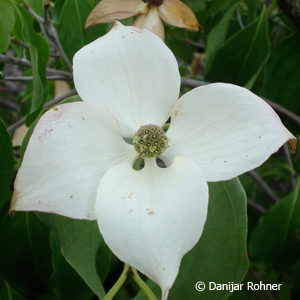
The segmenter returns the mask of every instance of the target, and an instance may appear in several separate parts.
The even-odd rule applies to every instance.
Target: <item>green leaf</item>
[[[76,220],[56,215],[39,213],[38,217],[52,227],[58,235],[62,253],[66,260],[77,272],[84,281],[98,297],[103,298],[105,293],[99,274],[106,271],[107,267],[110,263],[109,254],[107,257],[106,261],[102,261],[100,266],[96,265],[96,261],[99,249],[102,248],[102,251],[110,251],[105,247],[104,242],[100,233],[96,221]]]
[[[207,38],[205,56],[206,54],[206,72],[208,72],[210,68],[212,62],[213,62],[215,54],[224,43],[225,41],[229,23],[234,12],[239,3],[237,3],[231,7],[217,24],[210,32]]]
[[[94,295],[73,268],[67,263],[65,259],[61,253],[59,240],[57,234],[52,230],[50,237],[51,246],[52,250],[52,260],[53,272],[50,281],[50,285],[53,286],[54,291],[58,299],[71,300],[71,299],[78,300],[84,299],[86,300],[91,299]]]
[[[249,87],[251,87],[247,84],[253,84],[254,80],[260,72],[268,59],[270,50],[268,35],[268,26],[266,13],[264,9],[260,16],[254,22],[232,36],[216,54],[209,70],[206,76],[206,80],[213,82],[227,82]]]
[[[11,194],[11,185],[14,174],[14,157],[12,145],[10,135],[7,130],[6,125],[0,117],[0,184],[0,210],[9,199]]]
[[[6,51],[9,45],[11,32],[13,27],[15,18],[14,17],[14,10],[13,6],[9,0],[1,0],[0,5],[0,53]]]
[[[35,31],[33,24],[34,20],[27,10],[10,0],[14,4],[15,10],[15,17],[16,19],[14,29],[14,35],[19,39],[23,41],[29,45],[29,52],[30,60],[32,65],[33,83],[33,91],[30,106],[30,113],[36,114],[42,107],[46,99],[47,94],[47,90],[46,69],[49,56],[49,45],[43,36]]]
[[[240,2],[240,0],[215,0],[207,3],[207,9],[209,12],[214,14],[219,11],[227,7],[227,6],[235,4],[236,2]]]
[[[280,42],[276,49],[272,54],[269,61],[266,65],[264,77],[264,83],[262,91],[263,96],[276,101],[297,114],[300,114],[300,100],[299,102],[300,89],[300,37],[299,33],[295,33]]]
[[[34,213],[29,213],[17,212],[13,218],[7,215],[1,220],[0,227],[0,273],[12,286],[17,287],[29,300],[28,296],[37,295],[45,295],[47,292],[47,284],[52,270],[50,258],[51,251],[49,241],[49,229],[35,217]]]
[[[232,282],[237,283],[241,282],[246,274],[248,267],[247,249],[246,245],[247,233],[246,196],[244,191],[238,179],[229,181],[209,184],[210,196],[207,221],[201,238],[197,245],[183,258],[178,276],[173,287],[170,292],[169,300],[187,299],[192,300],[207,299],[211,300],[220,299],[224,299],[231,294],[227,291],[206,290],[202,292],[197,292],[194,285],[199,281],[204,282],[208,288],[209,282],[224,283]],[[134,300],[147,299],[141,292]],[[151,287],[157,294],[159,289],[152,282]]]
[[[25,298],[23,297],[12,288],[6,280],[5,282],[4,280],[3,285],[0,295],[0,300],[25,300]]]
[[[64,49],[66,53],[70,60],[72,59],[76,51],[77,51],[85,45],[90,42],[107,32],[106,31],[107,25],[100,25],[94,26],[85,30],[85,23],[88,16],[91,11],[95,5],[95,1],[89,0],[81,1],[83,0],[67,0],[69,1],[64,1],[64,5],[60,14],[60,19],[58,28],[58,32],[59,38]]]
[[[194,13],[200,11],[201,11],[205,9],[205,0],[196,0],[198,1],[190,0],[184,0],[186,1],[182,1],[184,2],[192,9]]]
[[[290,267],[299,258],[300,248],[300,180],[298,180],[297,187],[294,192],[282,199],[271,208],[266,214],[262,216],[259,224],[253,232],[251,236],[249,247],[253,261],[268,268],[273,268],[280,271],[285,270]]]

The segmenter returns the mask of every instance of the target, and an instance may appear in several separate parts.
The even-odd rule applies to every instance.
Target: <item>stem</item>
[[[259,212],[263,214],[264,213],[266,212],[266,208],[265,208],[251,199],[249,198],[247,198],[247,205],[253,208]]]
[[[47,108],[48,108],[69,97],[73,96],[77,94],[76,90],[71,90],[60,96],[48,102],[42,107]],[[13,132],[19,127],[23,125],[25,122],[25,117],[23,117],[10,126],[8,127],[8,131],[12,133]]]
[[[292,159],[290,153],[289,147],[286,145],[283,146],[284,156],[286,161],[290,169],[289,174],[291,182],[292,189],[294,190],[296,188],[297,184],[297,182],[295,178],[295,172]]]
[[[289,18],[293,23],[298,30],[299,32],[300,30],[300,5],[298,1],[294,0],[277,0],[277,3],[280,8]]]
[[[0,80],[13,81],[31,81],[33,80],[33,76],[6,76],[2,78],[0,78]],[[66,81],[72,81],[72,77],[67,76],[58,74],[60,75],[49,75],[45,78],[49,81],[63,80]]]
[[[32,66],[31,62],[25,59],[21,59],[13,57],[6,56],[2,54],[0,54],[0,63],[4,63],[17,65],[25,67],[32,68]],[[52,73],[54,75],[59,75],[64,76],[70,79],[71,81],[73,77],[71,73],[65,72],[63,71],[50,68],[45,69],[48,73]]]
[[[260,97],[263,99],[276,111],[281,114],[287,117],[297,124],[299,127],[300,125],[300,116],[299,116],[292,112],[287,109],[279,104],[267,99]],[[187,78],[182,78],[181,81],[182,86],[188,87],[192,88],[207,85],[211,83],[209,82],[203,81]]]
[[[262,178],[256,171],[253,170],[248,172],[250,175],[262,190],[273,202],[278,202],[279,200],[279,199],[276,194],[275,194],[271,188]]]
[[[154,295],[152,291],[149,287],[141,278],[138,273],[136,269],[131,267],[132,272],[133,274],[133,278],[134,280],[141,289],[145,294],[146,295],[148,300],[157,300],[156,296]]]
[[[241,14],[239,6],[236,10],[237,17],[240,28],[243,29],[245,27],[243,23]]]
[[[61,56],[66,64],[72,73],[72,69],[73,70],[72,64],[69,60],[66,54],[63,49],[59,40],[57,32],[55,27],[52,23],[49,17],[48,8],[49,10],[49,5],[48,1],[44,1],[44,21],[43,23],[46,30],[50,38],[54,43],[55,44],[57,49],[61,55]]]
[[[113,299],[113,298],[117,293],[120,289],[126,280],[128,276],[129,268],[130,268],[128,264],[124,264],[124,268],[123,271],[120,276],[116,283],[114,285],[106,295],[103,299],[104,300],[109,300]]]

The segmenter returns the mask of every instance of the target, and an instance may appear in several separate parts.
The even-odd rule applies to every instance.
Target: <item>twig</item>
[[[11,41],[22,46],[23,47],[28,49],[29,48],[30,48],[28,44],[27,44],[22,41],[21,41],[15,37],[13,36],[11,39]]]
[[[243,23],[242,18],[240,11],[240,8],[238,7],[237,6],[236,11],[237,17],[239,25],[241,28],[242,29],[245,27]]]
[[[259,274],[250,267],[249,269],[249,273],[258,281],[263,283],[263,280]],[[269,300],[275,300],[274,296],[273,295],[270,291],[266,290],[263,290],[263,291]]]
[[[181,80],[181,84],[186,87],[195,88],[195,87],[204,86],[210,84],[209,82],[203,81],[187,78],[182,78]]]
[[[300,5],[298,1],[292,0],[277,0],[277,3],[278,5],[281,9],[289,18],[293,23],[298,30],[299,32],[300,30]]]
[[[252,170],[253,171],[248,172],[249,174],[263,191],[269,198],[275,202],[278,202],[279,200],[279,198],[277,196],[269,186],[261,177],[256,171]]]
[[[263,98],[274,110],[283,115],[287,117],[293,121],[299,126],[300,126],[300,117],[279,104],[267,99]],[[187,78],[182,78],[181,81],[181,83],[183,86],[193,88],[210,84],[209,82],[196,80]]]
[[[269,105],[273,107],[274,110],[283,115],[284,115],[293,121],[299,126],[300,126],[300,117],[279,104],[267,99],[264,99]]]
[[[57,32],[55,27],[52,23],[49,17],[48,8],[49,10],[49,5],[48,1],[44,1],[44,21],[43,23],[48,34],[50,38],[55,44],[57,49],[60,53],[63,59],[70,70],[72,73],[73,68],[72,65],[64,51],[59,40]]]
[[[53,46],[58,50],[69,69],[72,71],[72,65],[64,51],[59,40],[57,32],[55,27],[52,23],[49,17],[48,8],[49,10],[49,1],[44,1],[44,18],[41,17],[36,13],[32,10],[28,4],[24,5],[24,6],[28,11],[35,19],[41,23],[41,29],[44,35],[48,40],[51,46]]]
[[[44,21],[44,19],[39,15],[26,3],[22,3],[21,6],[23,6],[37,21],[43,23]]]
[[[4,63],[13,64],[26,67],[30,67],[31,68],[32,66],[30,62],[24,59],[20,59],[12,57],[9,57],[2,54],[0,54],[0,63]]]
[[[6,106],[8,108],[16,111],[19,112],[19,108],[17,104],[11,101],[6,100],[2,99],[0,99],[0,105]]]
[[[43,107],[44,108],[48,108],[69,97],[76,95],[77,93],[75,89],[72,90],[46,103]],[[22,118],[10,126],[8,127],[8,131],[12,133],[13,132],[19,127],[23,125],[24,124],[26,119],[24,117]]]
[[[25,59],[21,59],[13,57],[9,57],[2,54],[0,54],[0,63],[14,64],[30,68],[32,68],[32,66],[31,62]],[[73,77],[71,73],[65,72],[63,71],[50,68],[45,69],[48,73],[52,73],[52,75],[60,75],[70,79],[71,81]]]
[[[259,212],[261,213],[265,213],[266,212],[266,208],[252,200],[253,199],[247,198],[247,205],[253,208]]]
[[[268,12],[271,6],[272,0],[265,0],[266,10]]]
[[[284,156],[287,163],[291,170],[289,173],[291,184],[293,190],[296,189],[297,183],[297,182],[293,173],[294,168],[292,159],[291,158],[289,147],[285,144],[283,147]]]
[[[0,78],[0,80],[13,81],[31,81],[33,80],[33,76],[5,76],[2,78]],[[68,77],[64,75],[50,75],[45,78],[49,81],[62,80],[68,81],[72,81],[72,78]]]

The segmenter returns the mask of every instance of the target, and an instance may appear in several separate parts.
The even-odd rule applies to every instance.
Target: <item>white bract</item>
[[[206,219],[208,203],[208,181],[228,180],[260,165],[283,144],[294,137],[283,125],[275,112],[261,99],[246,89],[230,84],[218,83],[193,89],[178,100],[180,85],[180,77],[175,57],[160,39],[148,31],[116,24],[109,33],[79,50],[74,57],[74,80],[77,91],[83,101],[59,105],[44,114],[34,129],[15,182],[15,189],[11,210],[31,210],[54,213],[77,219],[97,220],[105,242],[119,259],[136,268],[160,285],[165,300],[177,275],[182,257],[197,243],[202,233]],[[138,171],[133,169],[133,163],[139,155],[134,146],[125,142],[123,138],[132,138],[141,126],[151,124],[160,129],[171,115],[171,123],[166,135],[168,140],[159,153],[168,168],[162,168],[157,165],[154,145],[145,156],[145,167]],[[138,143],[144,138],[145,143],[155,141],[144,132]]]

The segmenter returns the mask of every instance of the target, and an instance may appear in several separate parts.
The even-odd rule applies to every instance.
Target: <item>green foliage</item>
[[[6,51],[10,43],[10,36],[14,23],[14,10],[13,6],[9,0],[2,0],[0,3],[0,33],[1,31],[0,38],[0,53]]]
[[[11,182],[13,178],[14,172],[14,157],[12,145],[10,136],[2,119],[0,117],[0,183],[1,181],[0,190],[0,210],[5,203],[9,200],[11,193]]]
[[[258,264],[262,264],[268,268],[268,269],[273,268],[280,271],[289,269],[299,258],[300,248],[300,183],[298,180],[297,188],[289,195],[283,198],[266,213],[262,218],[259,224],[254,231],[251,236],[249,247],[254,262]]]
[[[50,236],[50,240],[52,252],[52,262],[53,272],[50,279],[55,294],[57,298],[62,299],[91,299],[94,294],[84,283],[80,276],[75,271],[71,266],[66,260],[62,254],[60,248],[60,242],[57,234],[53,231]]]
[[[62,253],[68,263],[72,266],[91,289],[98,297],[102,298],[105,294],[100,278],[104,278],[110,265],[110,256],[108,248],[104,246],[104,242],[101,236],[96,222],[76,220],[55,215],[47,214],[38,214],[39,218],[51,226],[57,233],[60,243]],[[99,249],[101,249],[105,258],[101,263],[100,267],[96,269],[96,262],[97,254]]]
[[[300,37],[299,33],[293,33],[293,34],[282,40],[273,52],[266,66],[264,74],[264,82],[261,93],[266,97],[274,100],[288,108],[297,114],[300,114],[300,83]]]
[[[2,289],[0,295],[0,299],[3,300],[9,299],[10,300],[25,300],[25,298],[23,297],[11,287],[7,281],[4,281],[2,287]]]
[[[242,86],[246,86],[255,79],[268,59],[270,48],[268,37],[268,26],[266,13],[264,9],[261,14],[254,22],[232,36],[228,40],[219,50],[215,55],[214,60],[206,76],[206,80],[213,82],[222,81],[237,84]]]

